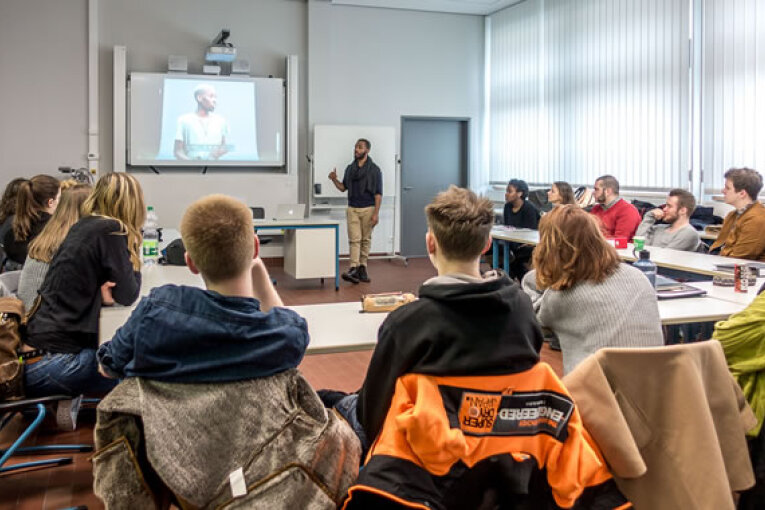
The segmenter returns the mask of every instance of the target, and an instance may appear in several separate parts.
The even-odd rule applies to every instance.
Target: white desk
[[[377,341],[377,334],[381,324],[389,313],[360,313],[361,305],[360,301],[348,302],[293,306],[287,306],[306,319],[310,337],[308,353],[356,350],[374,347]]]
[[[310,335],[309,352],[318,351],[351,350],[372,347],[376,344],[379,326],[387,316],[387,313],[359,313],[361,306],[360,301],[310,305],[288,306],[306,319]],[[152,288],[167,284],[184,285],[201,288],[205,288],[202,277],[193,274],[184,266],[151,266],[142,270],[142,284],[140,292],[141,297],[148,295]],[[99,338],[100,343],[110,340],[118,328],[125,323],[138,302],[131,306],[103,307],[100,315]]]
[[[701,288],[707,292],[707,296],[723,301],[727,301],[748,306],[757,296],[758,289],[765,283],[765,278],[758,278],[756,285],[749,287],[748,292],[744,293],[738,293],[731,287],[714,286],[712,281],[702,282],[690,282],[689,284],[695,287]]]
[[[739,312],[748,305],[705,296],[705,297],[681,298],[677,299],[659,300],[658,305],[662,325],[669,325],[726,320],[731,314]]]
[[[715,270],[715,266],[722,264],[745,264],[752,261],[747,260],[700,253],[649,246],[645,248],[651,253],[651,259],[657,266],[672,269],[710,276],[726,273]],[[538,230],[522,229],[511,230],[501,227],[494,227],[491,232],[494,246],[494,258],[493,263],[494,267],[498,267],[498,252],[496,248],[499,240],[527,244],[539,244],[539,234]],[[636,260],[633,250],[633,244],[629,243],[627,248],[616,250],[621,259],[628,262],[632,262]],[[507,257],[504,266],[506,273],[508,269]]]
[[[335,276],[335,290],[339,290],[339,222],[327,219],[313,218],[290,220],[253,220],[254,229],[256,233],[260,230],[283,230],[290,231],[286,237],[284,259],[286,272],[296,278],[321,278]],[[328,231],[334,234],[334,241],[326,235]],[[332,254],[332,247],[334,243],[334,258]]]

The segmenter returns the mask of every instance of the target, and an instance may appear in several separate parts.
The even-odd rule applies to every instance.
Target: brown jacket
[[[708,342],[653,348],[604,348],[585,360],[562,380],[579,408],[584,425],[600,448],[622,492],[638,510],[712,509],[719,510],[734,509],[733,492],[747,489],[755,483],[744,433],[757,423],[739,387],[728,371],[724,355],[719,342]]]
[[[726,216],[721,230],[716,240],[709,249],[713,250],[722,247],[720,254],[723,256],[765,261],[765,206],[759,202],[755,203],[739,216],[736,210],[732,211]]]
[[[360,458],[359,440],[345,421],[333,412],[327,412],[316,394],[296,370],[289,370],[272,376],[239,382],[211,384],[167,383],[138,378],[126,378],[99,403],[95,436],[97,451],[93,459],[94,491],[108,509],[161,508],[171,492],[182,509],[221,508],[295,508],[315,510],[335,509],[356,477]],[[238,468],[242,468],[244,495],[234,495],[230,477]]]

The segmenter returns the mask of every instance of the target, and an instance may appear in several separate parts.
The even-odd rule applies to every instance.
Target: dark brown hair
[[[687,211],[687,216],[690,217],[693,213],[695,209],[696,205],[695,197],[688,190],[678,188],[672,189],[669,193],[670,197],[678,197],[678,208],[686,207]]]
[[[762,177],[756,170],[744,167],[745,168],[731,168],[724,174],[724,178],[730,180],[736,192],[744,189],[752,200],[756,200],[763,186],[763,182]]]
[[[47,206],[48,201],[57,197],[60,186],[60,182],[52,176],[46,175],[38,175],[21,183],[18,191],[16,207],[16,211],[13,223],[13,231],[16,241],[26,241],[30,234],[32,221],[39,219],[41,213]]]
[[[572,204],[576,204],[576,201],[572,187],[568,183],[564,181],[556,181],[552,184],[558,189],[558,192],[561,198],[561,205]]]
[[[428,227],[437,240],[439,246],[446,258],[459,261],[472,261],[482,254],[487,243],[494,220],[493,206],[489,199],[479,197],[472,191],[451,185],[448,190],[440,193],[425,207],[425,211]]]
[[[15,213],[17,200],[18,191],[20,186],[27,179],[23,178],[16,178],[9,182],[5,189],[1,200],[0,201],[0,223],[3,223],[9,217]]]
[[[602,282],[619,267],[620,261],[615,248],[608,243],[602,233],[595,217],[589,214],[576,205],[560,205],[541,218],[539,225],[540,241],[533,253],[533,264],[536,271],[536,284],[539,289],[565,290],[583,281]]]
[[[604,175],[597,178],[595,182],[600,181],[603,188],[607,189],[611,189],[614,193],[618,195],[620,191],[620,186],[618,180],[614,176],[610,175]]]

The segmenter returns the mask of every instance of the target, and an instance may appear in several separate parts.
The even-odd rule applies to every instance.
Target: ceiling
[[[428,11],[452,13],[480,15],[487,15],[495,12],[513,4],[519,3],[524,0],[330,0],[334,4],[397,9]]]

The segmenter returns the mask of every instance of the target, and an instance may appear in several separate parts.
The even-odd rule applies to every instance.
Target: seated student
[[[156,288],[140,302],[126,323],[97,352],[102,371],[112,377],[126,378],[99,405],[94,472],[96,492],[108,505],[144,508],[141,504],[168,489],[183,508],[217,508],[230,502],[232,492],[219,490],[220,481],[241,465],[246,486],[266,487],[248,491],[236,504],[244,508],[335,508],[357,473],[360,454],[359,442],[348,425],[334,413],[327,413],[316,394],[297,371],[309,341],[306,321],[295,312],[284,307],[259,256],[259,242],[253,231],[251,210],[242,203],[224,195],[212,195],[194,202],[185,212],[180,226],[188,269],[204,279],[206,289],[172,285]],[[127,451],[112,452],[113,441],[124,435],[127,444],[148,453],[132,461]],[[156,472],[161,481],[152,485],[143,483],[139,470]],[[139,486],[126,500],[123,489],[132,482]],[[138,424],[141,431],[127,434]],[[118,469],[128,464],[136,469]]]
[[[362,443],[373,443],[366,463],[344,508],[380,508],[395,501],[416,508],[478,508],[486,493],[493,494],[502,509],[510,502],[524,500],[529,508],[544,508],[553,498],[566,507],[596,487],[611,494],[615,507],[626,502],[616,490],[593,445],[588,444],[572,400],[548,365],[538,362],[543,338],[527,296],[505,275],[493,273],[480,276],[480,255],[488,249],[493,218],[492,205],[469,190],[453,187],[439,194],[426,208],[428,231],[426,235],[427,252],[439,275],[425,282],[419,290],[419,300],[393,311],[381,326],[377,343],[360,393],[343,398],[336,407],[361,429]],[[553,393],[559,398],[568,420],[552,417],[554,432],[547,436],[539,421],[522,423],[512,416],[521,413],[530,392],[534,395],[534,410],[546,408]],[[505,417],[493,427],[497,416]]]
[[[56,208],[60,195],[60,182],[53,177],[46,175],[38,175],[28,180],[24,180],[19,186],[16,202],[16,209],[12,220],[11,227],[5,234],[2,240],[3,247],[9,260],[7,267],[9,270],[18,269],[24,264],[27,254],[28,245],[42,230]]]
[[[506,201],[503,213],[503,224],[507,226],[512,226],[518,228],[525,228],[536,229],[540,218],[540,213],[535,206],[528,201],[529,187],[525,181],[518,179],[511,179],[507,186],[505,196]]]
[[[653,246],[688,251],[695,251],[701,242],[698,231],[688,222],[696,206],[694,196],[688,191],[681,189],[674,189],[669,192],[664,208],[656,208],[647,212],[637,230],[635,236],[645,236],[645,246]],[[658,225],[656,221],[664,222]]]
[[[113,339],[99,348],[98,355],[101,366],[112,377],[146,377],[172,382],[216,382],[265,377],[297,366],[302,358],[308,342],[306,321],[292,310],[286,309],[271,283],[266,267],[258,256],[259,242],[252,228],[252,213],[245,205],[235,199],[220,195],[211,195],[192,204],[185,213],[180,226],[186,252],[185,257],[190,271],[203,277],[207,290],[186,286],[166,285],[152,290],[149,296],[142,299],[126,324],[118,330]]]
[[[573,190],[567,182],[561,181],[557,181],[552,184],[550,189],[547,193],[549,202],[554,206],[572,204],[576,204],[576,201]]]
[[[595,182],[593,195],[596,201],[590,212],[600,220],[600,228],[606,238],[625,238],[631,240],[641,221],[640,213],[634,206],[619,196],[619,182],[612,175],[605,175],[598,178]]]
[[[724,202],[736,208],[726,216],[721,230],[717,238],[710,248],[711,251],[720,249],[720,255],[730,257],[742,258],[761,261],[765,261],[765,207],[757,199],[763,185],[762,177],[757,171],[747,168],[732,168],[725,173],[725,186],[723,190]]]
[[[520,228],[537,229],[540,216],[540,211],[528,201],[529,187],[525,181],[517,179],[511,179],[508,184],[505,195],[506,203],[504,207],[503,220],[504,225]],[[520,280],[528,270],[528,266],[533,250],[533,246],[510,242],[504,244],[503,249],[512,249],[511,265],[509,269],[511,277]]]
[[[39,234],[29,245],[29,252],[20,276],[17,297],[22,300],[26,311],[30,311],[50,266],[50,262],[72,226],[80,219],[80,210],[82,205],[91,192],[91,186],[86,184],[77,184],[62,191],[60,201],[50,220]]]
[[[8,183],[0,200],[0,243],[2,243],[6,233],[10,230],[12,223],[12,218],[15,213],[18,192],[20,185],[27,179],[21,178],[16,178]]]
[[[741,388],[757,420],[757,425],[747,432],[750,455],[756,478],[755,487],[743,493],[737,508],[744,510],[760,509],[765,501],[765,426],[765,352],[765,293],[760,289],[759,294],[746,309],[730,316],[728,320],[717,322],[712,337],[721,343],[729,369]]]
[[[27,396],[33,397],[64,393],[74,395],[107,392],[116,382],[100,376],[96,359],[96,349],[98,345],[99,319],[102,302],[129,305],[138,297],[141,283],[140,266],[141,230],[145,217],[143,193],[137,180],[129,173],[111,173],[101,177],[81,208],[83,216],[70,230],[53,258],[39,292],[40,300],[39,305],[30,318],[27,327],[26,350],[35,350],[27,355],[24,377]]]
[[[664,345],[655,289],[641,271],[629,265],[621,263],[615,249],[606,241],[597,224],[597,220],[576,205],[557,206],[540,221],[540,241],[535,250],[533,260],[534,269],[523,278],[523,289],[530,296],[540,324],[552,330],[558,337],[562,351],[564,374],[568,373],[586,357],[603,347],[643,347]]]

